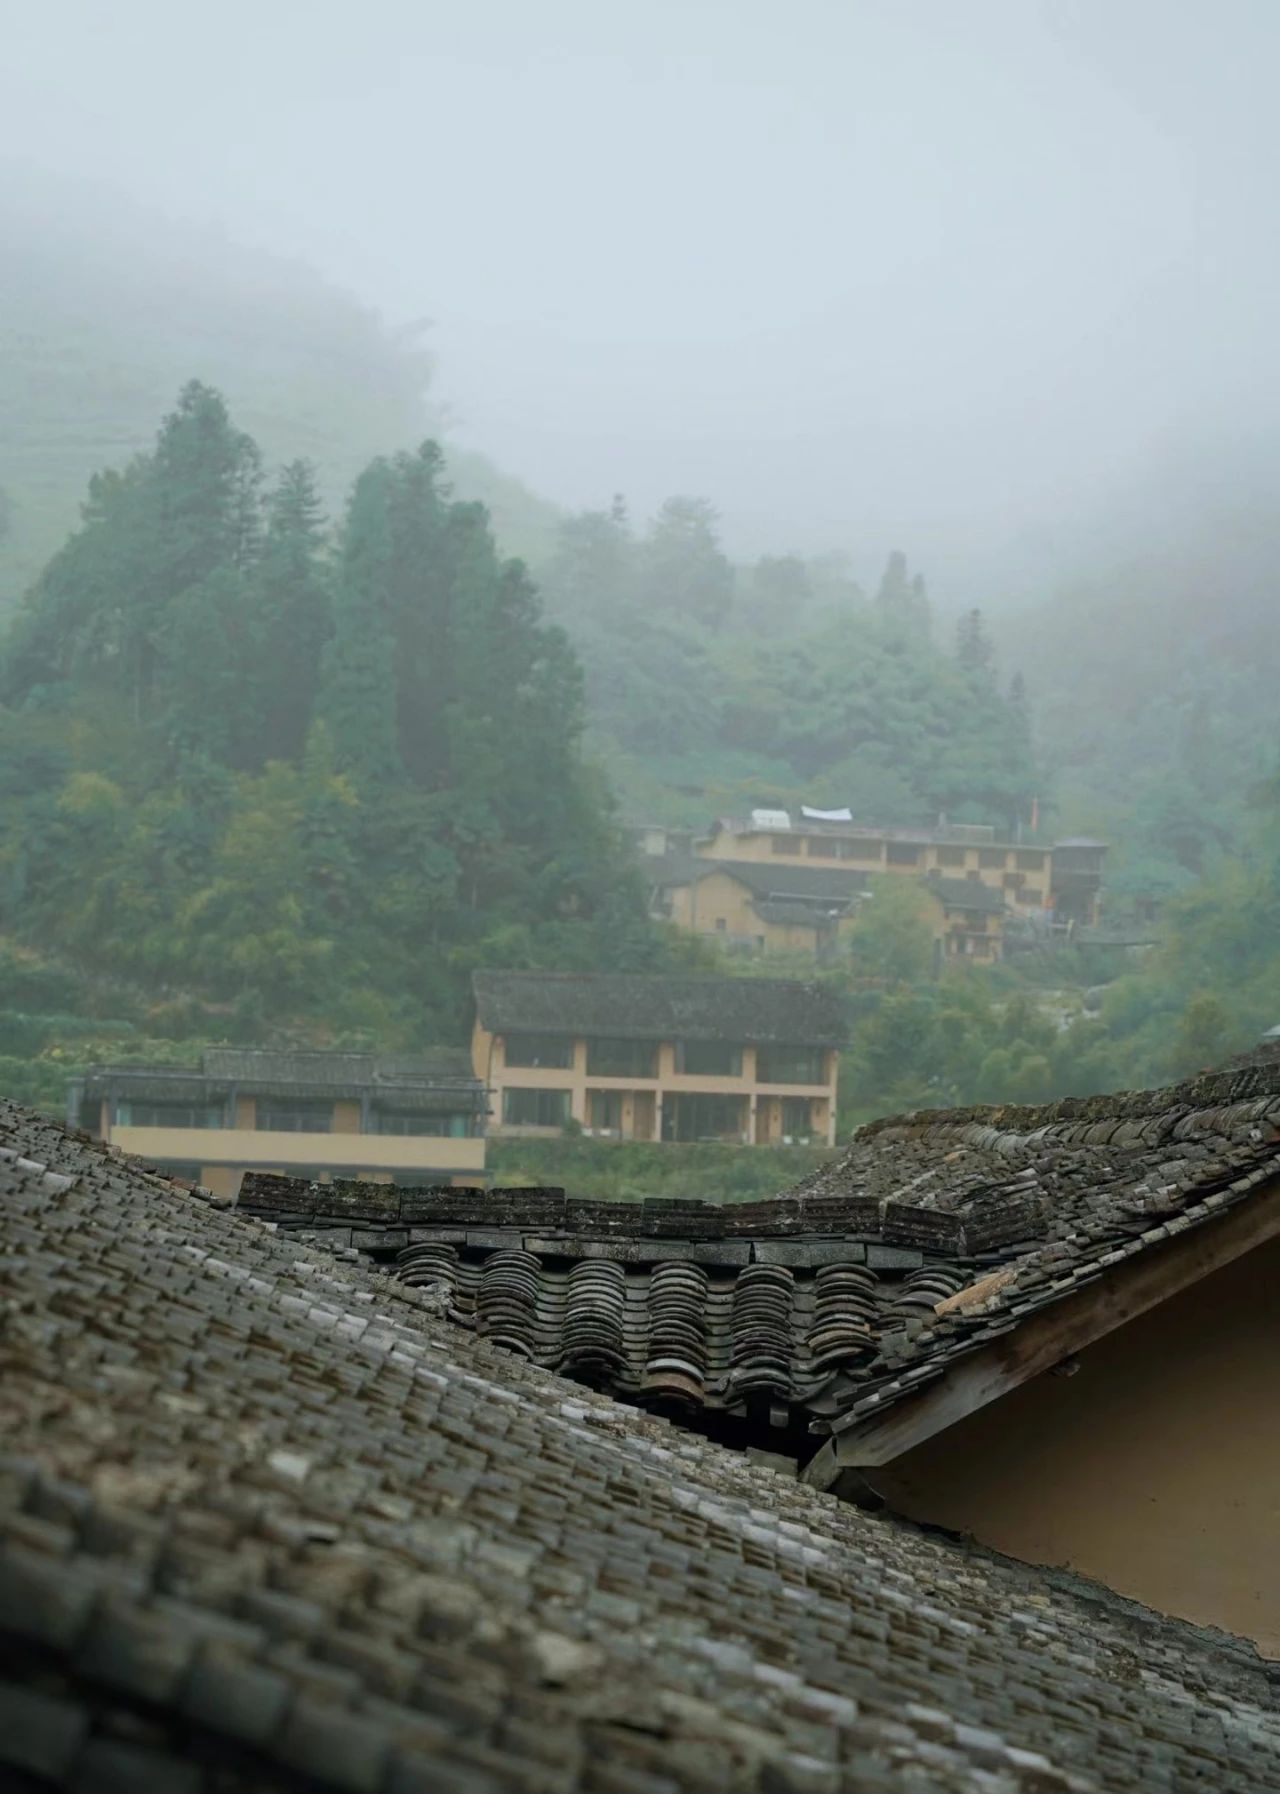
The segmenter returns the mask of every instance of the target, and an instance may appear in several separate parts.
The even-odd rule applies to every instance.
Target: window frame
[[[654,1081],[658,1075],[658,1041],[633,1038],[597,1036],[587,1038],[586,1071],[587,1076]],[[639,1069],[634,1061],[642,1055],[647,1055],[644,1060],[648,1069]],[[605,1049],[626,1049],[611,1058]]]
[[[226,1128],[226,1105],[219,1100],[205,1104],[193,1102],[167,1102],[162,1099],[137,1099],[116,1097],[112,1102],[112,1125],[121,1127],[166,1128],[182,1131],[207,1131]],[[136,1111],[142,1111],[145,1118],[138,1117]]]
[[[819,1086],[827,1084],[826,1065],[826,1049],[821,1047],[778,1046],[758,1045],[757,1050],[757,1083],[773,1085]],[[794,1069],[803,1057],[807,1062],[807,1069],[816,1075],[794,1075]],[[791,1068],[779,1076],[775,1057],[785,1064],[788,1058],[793,1062]]]
[[[743,1077],[744,1048],[741,1043],[722,1041],[694,1041],[678,1040],[675,1044],[675,1069],[680,1075],[739,1079]],[[691,1067],[688,1062],[691,1048],[695,1056],[704,1051],[721,1052],[727,1060],[727,1065],[714,1065],[710,1067]]]
[[[563,1130],[571,1116],[572,1091],[567,1089],[532,1086],[504,1086],[502,1094],[502,1126],[541,1127],[551,1130]],[[555,1119],[530,1119],[512,1114],[513,1098],[516,1106],[527,1106],[537,1109],[554,1101],[559,1112]]]
[[[503,1064],[513,1069],[571,1070],[574,1066],[576,1043],[575,1036],[546,1032],[514,1032],[503,1035]],[[513,1043],[518,1043],[518,1050],[528,1050],[533,1056],[526,1058],[512,1057]],[[526,1049],[522,1043],[541,1043],[536,1047],[531,1045]]]
[[[313,1134],[330,1134],[334,1132],[333,1119],[334,1101],[257,1097],[255,1101],[254,1132]],[[290,1115],[295,1118],[281,1120]]]

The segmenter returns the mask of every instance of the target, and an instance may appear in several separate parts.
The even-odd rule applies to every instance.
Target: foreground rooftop
[[[412,1288],[189,1193],[37,1117],[0,1108],[6,1251],[0,1275],[10,1320],[4,1342],[5,1459],[0,1469],[0,1780],[24,1789],[450,1791],[639,1794],[735,1789],[784,1794],[1229,1788],[1247,1794],[1276,1788],[1280,1737],[1268,1668],[1242,1643],[1162,1619],[1102,1591],[853,1509],[696,1436],[568,1382],[443,1319],[439,1290]]]
[[[920,1398],[965,1360],[996,1353],[1005,1337],[1059,1308],[1081,1314],[1095,1285],[1118,1286],[1159,1261],[1150,1291],[1167,1295],[1181,1240],[1191,1241],[1191,1271],[1201,1276],[1228,1229],[1280,1175],[1280,1059],[1212,1075],[1168,1089],[1062,1101],[1045,1107],[924,1111],[866,1126],[843,1153],[778,1199],[726,1206],[698,1202],[608,1203],[567,1199],[563,1191],[417,1192],[250,1177],[241,1198],[255,1213],[379,1260],[411,1282],[436,1288],[451,1318],[538,1362],[661,1409],[723,1412],[789,1431],[844,1438],[843,1462],[858,1461],[846,1437],[877,1425],[896,1405]],[[1084,1343],[1054,1326],[1050,1362]]]

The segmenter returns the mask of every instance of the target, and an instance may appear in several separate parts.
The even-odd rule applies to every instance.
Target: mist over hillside
[[[338,515],[357,471],[373,456],[443,436],[454,494],[487,503],[501,548],[531,561],[552,610],[588,660],[596,739],[627,809],[686,816],[764,795],[870,802],[911,815],[923,800],[865,767],[903,760],[875,724],[842,777],[839,754],[805,782],[776,755],[780,727],[799,727],[801,692],[761,702],[740,646],[754,640],[771,662],[776,630],[809,635],[832,670],[847,651],[864,668],[866,657],[840,625],[858,614],[850,564],[870,591],[894,540],[868,540],[851,519],[837,556],[799,566],[784,517],[773,517],[769,555],[734,567],[710,536],[726,609],[699,631],[696,605],[681,612],[678,572],[631,596],[622,638],[613,569],[572,566],[591,518],[573,520],[519,478],[450,443],[449,417],[435,401],[429,321],[396,328],[309,268],[82,183],[16,168],[0,189],[0,227],[7,250],[0,278],[0,609],[9,611],[75,523],[91,474],[145,449],[179,388],[193,376],[215,385],[271,464],[302,455],[314,462],[325,508]],[[1217,430],[1188,424],[1091,508],[1065,506],[1053,525],[1027,533],[1008,563],[925,565],[939,646],[951,643],[959,610],[976,597],[993,626],[1003,679],[1021,670],[1042,757],[1040,781],[1047,810],[1063,825],[1125,836],[1144,807],[1159,814],[1158,841],[1137,855],[1200,870],[1205,852],[1236,838],[1240,804],[1274,756],[1272,667],[1280,641],[1280,609],[1274,602],[1280,535],[1271,500],[1280,474],[1280,437],[1237,418]],[[612,492],[617,469],[601,465],[601,502]],[[1181,813],[1190,803],[1203,817],[1189,829]]]
[[[444,425],[430,398],[431,365],[425,322],[397,330],[302,265],[243,248],[228,238],[129,204],[119,194],[11,168],[0,184],[0,518],[0,608],[9,609],[75,523],[90,475],[145,449],[179,388],[193,376],[219,387],[271,463],[302,455],[314,462],[325,499],[336,506],[370,456],[412,446]],[[475,454],[450,456],[456,493],[486,501],[507,552],[536,555],[545,548],[554,509]]]

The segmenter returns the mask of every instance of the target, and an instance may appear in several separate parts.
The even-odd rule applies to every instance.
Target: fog
[[[760,0],[657,0],[626,8],[585,0],[475,0],[466,8],[388,0],[175,7],[167,0],[50,0],[11,19],[0,83],[0,141],[14,181],[34,172],[84,176],[181,220],[307,262],[399,324],[427,315],[450,432],[566,507],[602,503],[620,489],[644,512],[674,490],[712,495],[733,553],[904,544],[954,596],[1034,580],[1070,554],[1079,520],[1118,507],[1161,466],[1244,435],[1268,454],[1276,385],[1273,82],[1280,14],[1270,0],[1078,0],[802,0],[783,11]]]

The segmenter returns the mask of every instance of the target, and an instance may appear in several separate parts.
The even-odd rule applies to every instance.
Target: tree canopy
[[[410,1041],[460,1029],[467,972],[474,963],[645,967],[677,951],[646,919],[642,892],[599,778],[583,759],[584,697],[581,668],[563,631],[546,623],[526,569],[498,555],[484,508],[451,499],[435,444],[370,463],[335,530],[326,523],[309,466],[293,461],[267,482],[258,451],[211,388],[191,382],[162,426],[152,452],[94,480],[80,526],[37,582],[10,634],[2,668],[0,728],[14,749],[3,790],[5,926],[16,938],[101,964],[170,1002],[182,993],[228,1007],[234,1024],[255,1027],[302,1017]]]

